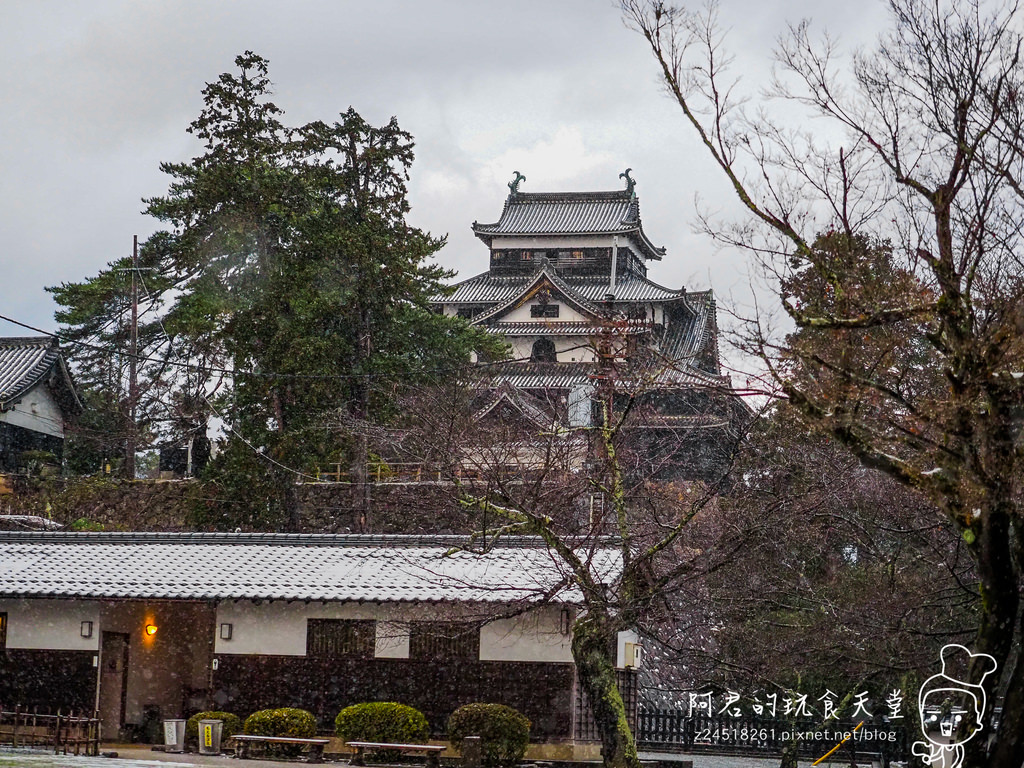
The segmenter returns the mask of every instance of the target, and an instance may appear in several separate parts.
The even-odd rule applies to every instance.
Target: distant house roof
[[[666,250],[653,245],[642,230],[638,198],[628,190],[612,191],[561,193],[513,193],[508,196],[499,220],[490,224],[473,223],[472,227],[475,234],[489,244],[494,236],[577,235],[584,234],[615,234],[632,235],[643,257],[660,261]]]
[[[61,406],[70,415],[76,414],[83,409],[55,338],[45,337],[0,337],[0,412],[10,409],[23,396],[40,383],[46,382]]]
[[[287,534],[52,533],[0,532],[0,596],[70,597],[100,599],[246,599],[399,602],[421,601],[528,602],[550,597],[558,602],[579,603],[581,594],[565,580],[563,566],[536,538],[517,538],[484,554],[453,550],[467,541],[459,536],[386,536]],[[598,549],[593,565],[609,584],[616,580],[622,563],[616,549]]]

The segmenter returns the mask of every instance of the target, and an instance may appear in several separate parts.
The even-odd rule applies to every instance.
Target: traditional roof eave
[[[491,305],[507,301],[519,293],[525,285],[533,280],[533,274],[495,275],[488,271],[465,279],[447,287],[445,291],[434,296],[429,300],[436,306]],[[662,304],[684,300],[687,295],[686,288],[672,289],[661,285],[643,276],[628,274],[619,276],[616,281],[615,303],[653,303]],[[592,303],[603,300],[607,292],[609,275],[585,275],[559,276],[563,283],[571,288],[575,294]]]
[[[516,295],[476,316],[471,321],[473,325],[478,325],[520,306],[528,301],[544,287],[548,285],[562,295],[565,300],[576,308],[580,313],[596,319],[600,316],[599,308],[579,295],[556,274],[549,266],[545,265],[536,274]]]
[[[540,408],[524,401],[519,391],[506,382],[502,382],[492,393],[492,398],[490,402],[478,410],[474,417],[476,421],[481,420],[496,408],[501,402],[506,402],[537,428],[543,430],[548,430],[554,428],[555,420]]]
[[[68,417],[74,417],[84,409],[76,390],[69,370],[64,360],[55,337],[10,337],[0,339],[0,412],[9,410],[31,390],[42,383],[46,383]]]
[[[472,223],[473,233],[490,247],[495,237],[567,237],[583,235],[611,236],[622,235],[632,238],[644,259],[661,260],[667,249],[653,244],[643,231],[640,218],[638,197],[629,190],[570,193],[512,193],[506,198],[499,221],[488,224]]]

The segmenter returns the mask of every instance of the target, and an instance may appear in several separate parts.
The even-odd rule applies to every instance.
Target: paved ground
[[[136,746],[104,745],[101,752],[117,751],[118,758],[61,756],[48,755],[37,752],[0,750],[0,768],[192,768],[196,766],[220,766],[224,768],[240,768],[247,765],[256,768],[295,768],[303,763],[262,760],[240,761],[231,757],[205,756],[194,754],[167,754]]]
[[[779,758],[768,759],[731,756],[656,754],[640,752],[641,760],[676,760],[680,761],[693,760],[693,768],[779,768]],[[835,768],[848,768],[850,763],[841,761],[833,762],[828,760],[818,765],[822,768],[830,767]],[[810,761],[801,761],[800,768],[807,768],[812,765]]]
[[[224,768],[240,768],[245,765],[254,768],[293,768],[304,763],[261,760],[239,761],[232,757],[206,756],[194,754],[170,754],[152,751],[149,747],[122,745],[103,745],[102,752],[117,751],[118,759],[55,756],[25,751],[0,751],[0,768],[191,768],[195,766],[220,766]],[[678,761],[693,760],[693,768],[777,768],[779,762],[777,758],[769,759],[723,756],[691,755],[675,755],[640,753],[643,760],[658,759]],[[827,762],[821,765],[847,768],[848,764]],[[810,762],[801,762],[801,768],[811,766]]]

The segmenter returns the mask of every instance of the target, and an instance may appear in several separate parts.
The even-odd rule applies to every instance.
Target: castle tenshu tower
[[[624,189],[594,192],[527,193],[518,188],[527,179],[517,171],[498,221],[489,224],[473,223],[473,232],[489,249],[489,270],[454,285],[448,294],[434,298],[438,309],[504,336],[511,347],[512,361],[494,369],[490,380],[495,398],[513,402],[519,411],[556,410],[554,417],[569,428],[591,424],[590,400],[598,367],[599,335],[612,327],[621,356],[616,375],[627,379],[631,360],[639,355],[654,363],[644,369],[655,374],[647,384],[658,415],[650,426],[701,431],[698,440],[715,439],[707,430],[728,428],[746,408],[731,396],[722,397],[730,389],[730,378],[722,373],[718,349],[715,301],[711,290],[693,292],[663,286],[647,278],[647,262],[663,260],[667,249],[654,245],[643,229],[634,181],[626,170]]]

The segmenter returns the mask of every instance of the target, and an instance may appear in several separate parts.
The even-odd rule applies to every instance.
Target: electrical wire
[[[232,369],[216,366],[200,366],[190,363],[170,360],[139,354],[133,356],[139,362],[153,362],[194,372],[205,373],[218,373],[233,377],[239,375],[267,378],[310,380],[334,380],[392,378],[394,374],[373,372],[367,373],[333,374],[302,374],[248,371],[241,374]],[[128,352],[70,338],[65,335],[44,330],[0,314],[0,319],[15,325],[58,340],[62,342],[101,352],[114,352],[125,357],[133,357]],[[503,367],[510,363],[530,362],[531,357],[520,357],[488,362],[468,362],[457,367],[422,369],[420,373],[435,374],[453,374],[461,371]],[[562,351],[573,351],[581,349],[589,349],[590,345],[582,344]],[[172,339],[163,327],[162,321],[157,318],[166,339],[169,343]],[[152,300],[147,291],[147,298]]]

